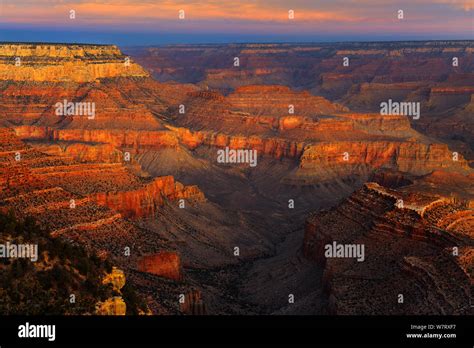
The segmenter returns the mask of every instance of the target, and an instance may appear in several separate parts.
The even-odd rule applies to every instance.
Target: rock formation
[[[104,276],[102,283],[106,285],[111,284],[114,291],[119,291],[124,287],[126,280],[126,279],[125,275],[123,271],[115,267],[113,267],[112,271]]]
[[[149,255],[145,256],[138,261],[138,270],[156,275],[178,281],[182,279],[181,263],[180,260],[179,255],[173,252],[163,252],[153,255]]]
[[[119,296],[115,296],[97,304],[96,314],[99,315],[112,315],[116,316],[121,315],[125,315],[126,313],[126,304],[124,300]]]
[[[147,72],[141,67],[122,54],[116,46],[96,45],[72,45],[50,44],[23,44],[0,44],[0,80],[7,80],[35,82],[51,81],[58,82],[66,81],[83,82],[92,82],[98,79],[125,76],[134,76],[141,77],[148,76]]]
[[[113,296],[115,297],[109,298],[102,302],[99,302],[96,306],[96,314],[101,315],[126,315],[126,304],[121,296]],[[115,267],[114,266],[111,273],[105,275],[102,281],[104,285],[111,284],[112,288],[116,293],[121,294],[120,290],[124,287],[126,281],[125,276],[123,271]]]
[[[470,301],[473,281],[472,260],[467,257],[473,250],[474,211],[468,205],[473,196],[472,186],[461,198],[423,192],[422,179],[413,184],[396,189],[389,189],[374,183],[368,183],[336,207],[329,210],[313,214],[306,222],[303,251],[306,257],[311,259],[324,268],[323,283],[328,301],[326,310],[329,314],[470,314]],[[343,245],[364,245],[366,258],[360,262],[348,255],[335,258],[327,255],[327,246],[336,242]]]
[[[102,192],[89,195],[90,198],[98,204],[107,206],[119,212],[126,217],[134,217],[153,216],[157,208],[163,205],[166,199],[173,200],[184,199],[188,201],[204,201],[204,194],[195,186],[185,186],[178,182],[175,182],[173,177],[169,176],[167,177],[160,177],[155,179],[151,182],[135,190],[129,190],[117,192]]]

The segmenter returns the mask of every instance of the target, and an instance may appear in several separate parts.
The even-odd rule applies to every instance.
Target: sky
[[[70,42],[91,43],[111,43],[123,46],[192,43],[269,42],[309,42],[464,39],[474,39],[474,0],[267,0],[200,0],[196,1],[152,0],[137,1],[133,0],[0,0],[0,41]],[[403,10],[403,19],[398,18],[399,10]],[[289,19],[291,9],[295,16]],[[184,13],[184,20],[178,17]]]

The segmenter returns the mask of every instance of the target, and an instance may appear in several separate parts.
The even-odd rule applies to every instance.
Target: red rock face
[[[252,85],[238,88],[225,99],[236,108],[252,114],[275,115],[280,116],[289,114],[289,105],[293,106],[295,115],[313,116],[312,115],[333,113],[347,110],[341,105],[332,103],[328,100],[322,97],[312,95],[306,91],[298,93],[285,86],[253,86]]]
[[[178,182],[171,176],[155,178],[149,182],[143,182],[129,172],[123,164],[122,158],[114,163],[107,164],[103,163],[96,164],[86,163],[82,164],[76,163],[68,157],[54,156],[49,157],[39,152],[35,152],[23,144],[10,132],[4,129],[5,143],[12,141],[11,147],[17,145],[19,150],[27,151],[24,160],[18,163],[24,166],[15,166],[13,159],[15,152],[11,154],[11,159],[12,168],[5,169],[4,179],[11,189],[21,187],[28,191],[37,186],[42,187],[61,187],[76,193],[86,195],[89,201],[108,207],[120,213],[125,217],[137,217],[152,216],[158,207],[162,206],[166,200],[173,201],[181,199],[191,202],[201,202],[205,200],[203,193],[195,186],[185,186]],[[36,158],[35,168],[27,169],[29,156],[41,157],[44,164],[40,167]],[[73,147],[82,146],[74,143]],[[84,152],[80,153],[84,156]]]
[[[162,252],[157,254],[145,256],[141,258],[138,262],[138,269],[142,272],[150,273],[158,276],[178,281],[182,278],[181,269],[181,265],[179,255],[173,252]]]
[[[443,144],[435,144],[427,145],[422,143],[409,141],[403,142],[372,141],[368,142],[361,141],[349,142],[344,141],[335,143],[320,143],[306,147],[302,155],[297,175],[300,178],[328,180],[335,171],[341,176],[347,176],[357,172],[357,166],[366,166],[373,168],[390,168],[394,170],[420,175],[429,173],[434,170],[439,169],[468,173],[470,169],[467,162],[463,159],[459,161],[453,161],[453,154],[449,150],[448,146]]]
[[[86,143],[64,142],[46,143],[33,141],[32,144],[34,147],[47,154],[55,156],[69,156],[80,162],[120,163],[124,158],[124,154],[118,150],[111,144],[101,143],[96,144],[92,143],[88,144]],[[34,139],[34,137],[30,137],[30,139]]]
[[[203,193],[195,186],[185,186],[175,181],[171,175],[167,177],[160,177],[155,179],[150,183],[143,186],[136,190],[116,192],[104,192],[91,194],[89,197],[98,204],[107,206],[119,212],[125,217],[137,218],[140,217],[153,216],[158,208],[164,204],[165,200],[170,200],[175,201],[179,199],[184,199],[189,202],[201,202],[205,200]]]

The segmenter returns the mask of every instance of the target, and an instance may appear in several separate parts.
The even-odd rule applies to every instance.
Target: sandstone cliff
[[[138,262],[138,271],[149,273],[162,277],[178,281],[182,279],[182,268],[180,259],[178,254],[174,252],[162,252],[157,254],[151,255],[147,255],[141,258]]]
[[[306,147],[301,157],[299,168],[296,174],[297,178],[302,179],[327,180],[336,173],[341,176],[347,176],[352,174],[363,173],[368,168],[387,168],[420,175],[429,173],[436,169],[442,169],[450,171],[459,171],[467,173],[470,169],[466,161],[462,158],[453,161],[453,155],[445,144],[426,144],[415,141],[367,141],[363,142],[352,142],[320,143]]]
[[[166,200],[175,201],[179,199],[183,199],[189,202],[201,202],[205,200],[204,195],[196,186],[185,186],[178,182],[176,182],[172,176],[156,178],[150,183],[144,185],[136,190],[128,190],[117,192],[104,192],[94,193],[88,196],[99,205],[104,205],[119,212],[125,217],[131,217],[135,218],[149,216],[153,216],[157,209],[164,204]]]
[[[71,81],[80,82],[90,82],[98,79],[125,76],[149,76],[145,70],[131,60],[127,61],[125,57],[116,46],[92,45],[18,44],[0,44],[0,80],[51,82]],[[15,65],[17,57],[21,60],[19,66]]]

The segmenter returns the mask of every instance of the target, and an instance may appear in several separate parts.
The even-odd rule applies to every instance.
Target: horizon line
[[[323,45],[357,43],[371,44],[372,43],[406,43],[429,42],[474,42],[474,39],[423,39],[401,40],[385,40],[382,39],[378,40],[372,40],[340,41],[342,40],[334,41],[272,41],[259,41],[237,42],[231,42],[233,41],[219,43],[213,42],[189,43],[164,43],[129,45],[123,45],[115,43],[102,43],[72,42],[60,42],[32,41],[0,41],[0,45],[7,44],[19,44],[42,45],[67,45],[102,46],[133,47],[169,46],[210,46],[233,45],[247,45],[251,44],[272,45],[278,44],[279,45],[310,45],[319,44]]]

